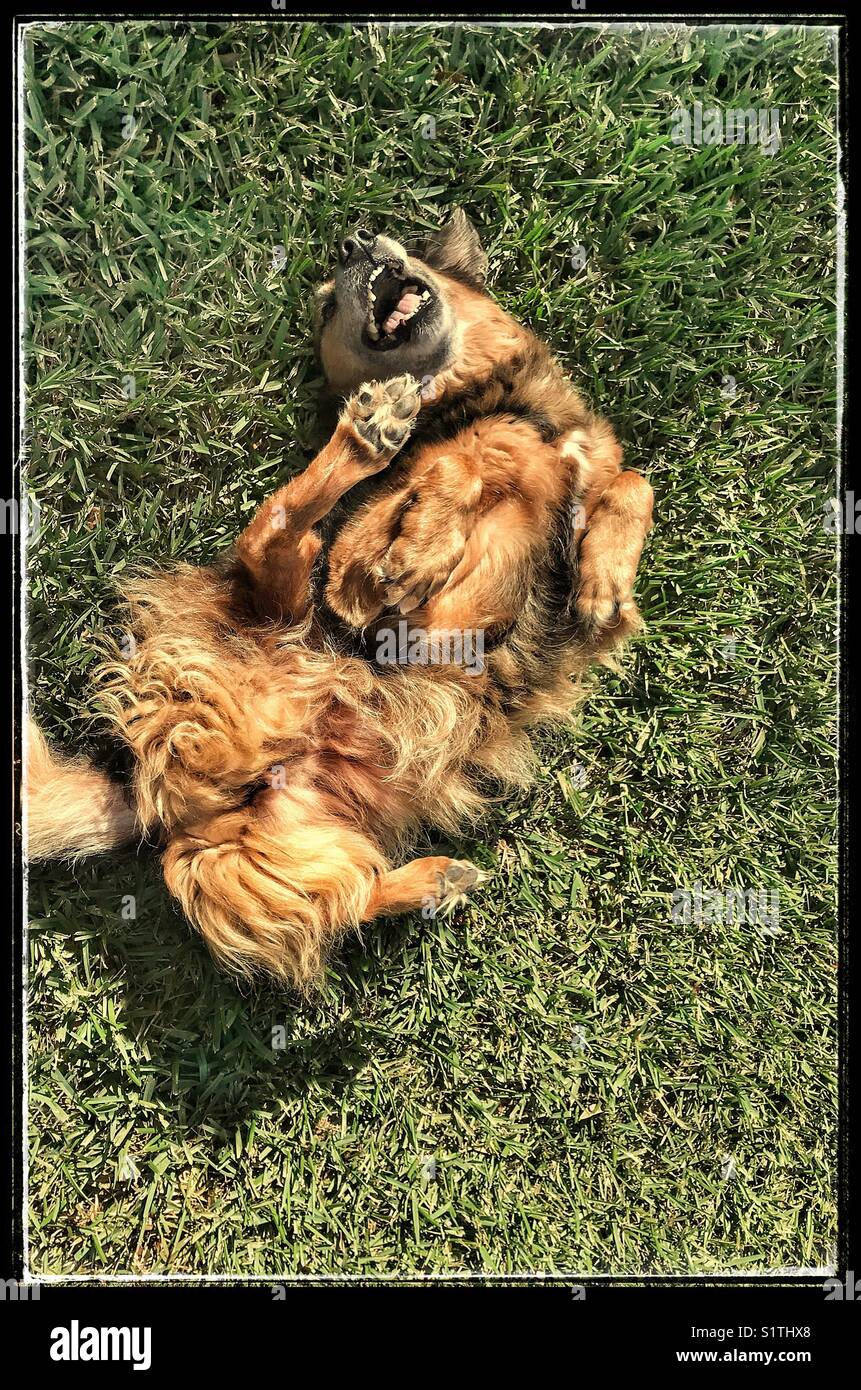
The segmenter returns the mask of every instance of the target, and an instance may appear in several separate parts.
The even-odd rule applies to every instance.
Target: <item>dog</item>
[[[330,440],[309,465],[265,502],[220,564],[137,577],[124,588],[135,649],[104,662],[98,681],[101,709],[135,761],[128,791],[85,762],[56,756],[34,727],[28,741],[28,844],[31,859],[102,852],[141,837],[160,840],[166,883],[221,965],[247,978],[262,972],[303,991],[313,986],[342,934],[390,913],[449,911],[487,877],[470,863],[438,855],[409,859],[408,850],[424,827],[455,836],[480,815],[490,786],[527,786],[532,774],[531,726],[569,717],[582,694],[582,676],[595,661],[605,661],[641,625],[632,587],[652,515],[652,488],[638,472],[622,469],[622,452],[610,425],[590,411],[543,342],[505,313],[485,289],[488,260],[472,223],[458,211],[418,255],[389,237],[358,227],[341,241],[334,273],[316,294],[316,344],[329,389],[344,403]],[[481,635],[481,659],[467,668],[442,641],[467,632]],[[396,659],[379,657],[394,632]]]

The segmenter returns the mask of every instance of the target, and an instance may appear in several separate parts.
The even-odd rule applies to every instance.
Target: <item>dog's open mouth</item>
[[[365,336],[370,346],[380,349],[387,349],[408,341],[417,325],[432,303],[433,294],[429,287],[417,277],[399,273],[390,266],[383,264],[376,267],[371,275],[367,290],[367,309]]]

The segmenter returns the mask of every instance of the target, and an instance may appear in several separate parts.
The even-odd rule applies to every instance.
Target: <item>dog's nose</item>
[[[376,239],[374,234],[364,227],[356,227],[341,242],[340,252],[342,264],[346,265],[353,259],[362,254],[372,255],[373,249]]]

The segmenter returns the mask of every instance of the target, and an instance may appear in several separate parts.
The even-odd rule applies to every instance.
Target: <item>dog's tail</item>
[[[27,727],[25,772],[23,791],[26,854],[31,861],[76,858],[99,854],[132,841],[136,832],[136,814],[122,788],[82,757],[72,758],[55,753],[31,719]]]

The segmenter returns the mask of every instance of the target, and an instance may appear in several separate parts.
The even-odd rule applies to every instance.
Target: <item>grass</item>
[[[335,959],[320,998],[302,1003],[269,987],[243,993],[218,973],[165,894],[155,859],[130,856],[30,873],[30,1266],[37,1273],[311,1274],[705,1272],[824,1264],[835,1233],[835,544],[821,524],[835,469],[835,76],[832,37],[824,30],[414,28],[396,33],[302,26],[79,22],[28,30],[29,483],[41,506],[41,532],[29,558],[31,699],[48,733],[68,746],[87,746],[87,683],[102,632],[115,626],[114,583],[142,559],[206,561],[224,549],[264,496],[312,453],[317,385],[306,304],[339,232],[356,220],[419,236],[459,202],[484,229],[498,299],[547,338],[655,486],[657,517],[637,589],[648,627],[622,673],[600,675],[576,734],[542,734],[540,781],[531,794],[493,807],[478,839],[456,847],[499,872],[483,895],[451,921],[401,920],[370,930]],[[675,145],[670,112],[697,100],[727,108],[781,108],[781,148]],[[696,884],[777,890],[780,927],[671,920],[672,892]]]

